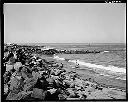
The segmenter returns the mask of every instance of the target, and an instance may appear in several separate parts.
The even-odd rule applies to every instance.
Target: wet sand
[[[114,81],[111,80],[106,77],[100,76],[99,76],[91,70],[86,70],[84,69],[83,71],[82,65],[80,68],[82,69],[77,68],[79,69],[73,68],[75,65],[73,63],[65,61],[66,60],[57,60],[52,58],[54,57],[50,56],[42,55],[41,57],[40,55],[38,56],[42,58],[40,59],[45,59],[47,63],[52,61],[59,65],[61,65],[63,64],[63,68],[62,65],[60,68],[64,69],[66,70],[65,75],[67,77],[69,77],[69,78],[66,82],[72,83],[72,85],[70,83],[70,87],[66,89],[69,93],[76,93],[75,92],[80,95],[79,98],[77,97],[72,96],[68,95],[67,94],[66,100],[79,100],[81,99],[82,101],[82,97],[80,97],[83,93],[86,97],[85,98],[86,100],[91,99],[126,99],[126,93],[120,90],[110,88],[110,85],[119,89],[124,88],[126,87],[122,87],[118,82]],[[71,72],[75,72],[74,76],[75,80],[69,80],[72,79],[71,76],[74,74]],[[75,86],[72,86],[73,84]],[[54,67],[57,68],[59,67]],[[67,73],[70,72],[72,73]],[[54,74],[53,76],[55,77]],[[105,84],[104,86],[102,85]],[[48,63],[47,65],[49,65]],[[74,94],[70,94],[72,95]]]
[[[116,89],[126,90],[126,81],[114,79],[115,78],[110,78],[107,76],[102,76],[97,74],[92,70],[85,69],[85,67],[81,66],[79,66],[81,67],[77,69],[73,68],[72,67],[76,66],[72,63],[64,61],[59,61],[61,60],[57,61],[64,64],[64,67],[67,72],[72,71],[76,71],[76,73],[80,75],[83,80],[89,80],[89,78],[91,78],[90,81],[92,81],[96,83],[101,85],[102,86],[107,87],[118,88]]]
[[[77,73],[80,77],[80,79],[85,80],[83,81],[91,83],[95,84],[95,83],[99,86],[103,88],[102,91],[98,90],[95,90],[92,86],[92,88],[90,86],[89,90],[92,89],[93,89],[93,90],[87,97],[87,99],[126,99],[126,81],[122,81],[122,83],[120,80],[110,79],[109,77],[105,76],[99,76],[99,75],[94,73],[94,71],[90,70],[85,70],[85,69],[83,70],[81,66],[80,68],[82,69],[77,68],[79,69],[72,68],[75,66],[73,63],[65,61],[60,60],[56,60],[51,57],[49,60],[53,60],[59,63],[63,63],[63,68],[67,71],[65,72],[69,72],[73,71]],[[87,88],[86,90],[88,90]]]

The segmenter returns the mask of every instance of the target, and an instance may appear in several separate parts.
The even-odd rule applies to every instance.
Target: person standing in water
[[[76,59],[76,64],[75,68],[79,68],[79,64]]]

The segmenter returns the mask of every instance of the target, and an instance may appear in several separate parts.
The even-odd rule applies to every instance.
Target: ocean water
[[[81,50],[79,49],[90,50],[97,50],[101,51],[101,53],[93,54],[94,53],[86,54],[59,54],[54,56],[54,58],[58,60],[62,60],[69,59],[69,62],[76,63],[76,59],[78,64],[79,63],[80,66],[85,66],[85,69],[92,70],[96,72],[98,74],[102,76],[109,76],[110,78],[114,78],[118,80],[126,80],[126,48],[125,44],[50,44],[46,46],[48,46],[53,47],[57,49],[74,49]],[[84,69],[84,67],[81,68]]]
[[[81,67],[82,65],[82,70],[86,69],[96,71],[94,72],[102,76],[109,76],[110,78],[114,78],[118,80],[126,80],[126,45],[122,43],[105,43],[100,44],[96,43],[91,44],[83,43],[49,43],[38,43],[36,44],[27,44],[30,45],[41,45],[50,47],[58,49],[67,50],[82,50],[80,49],[89,50],[96,50],[101,51],[101,53],[93,54],[94,53],[86,54],[60,54],[54,55],[54,58],[58,60],[63,60],[68,59],[69,61],[70,62],[75,64],[77,59],[77,64],[78,62]],[[83,67],[84,66],[86,67]]]

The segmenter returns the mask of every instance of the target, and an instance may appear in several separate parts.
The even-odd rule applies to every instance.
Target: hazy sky
[[[98,4],[76,3],[72,4],[72,3],[68,4],[64,3],[52,4],[41,3],[43,4],[5,4],[4,7],[4,42],[13,43],[121,43],[125,42],[126,30],[126,4],[119,4],[121,3],[113,4]]]

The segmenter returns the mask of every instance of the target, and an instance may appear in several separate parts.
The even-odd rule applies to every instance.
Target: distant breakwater
[[[60,50],[57,52],[64,54],[84,54],[95,53],[93,54],[97,53],[100,53],[100,51],[94,50]]]
[[[9,47],[15,51],[15,50],[17,47],[23,49],[25,50],[23,51],[27,51],[28,53],[28,51],[32,53],[44,54],[48,55],[59,54],[88,54],[93,53],[94,54],[99,53],[102,51],[94,50],[83,50],[85,49],[77,50],[64,50],[52,48],[46,48],[43,46],[34,46],[20,45],[15,45],[17,44],[9,46],[6,45],[7,49]]]

